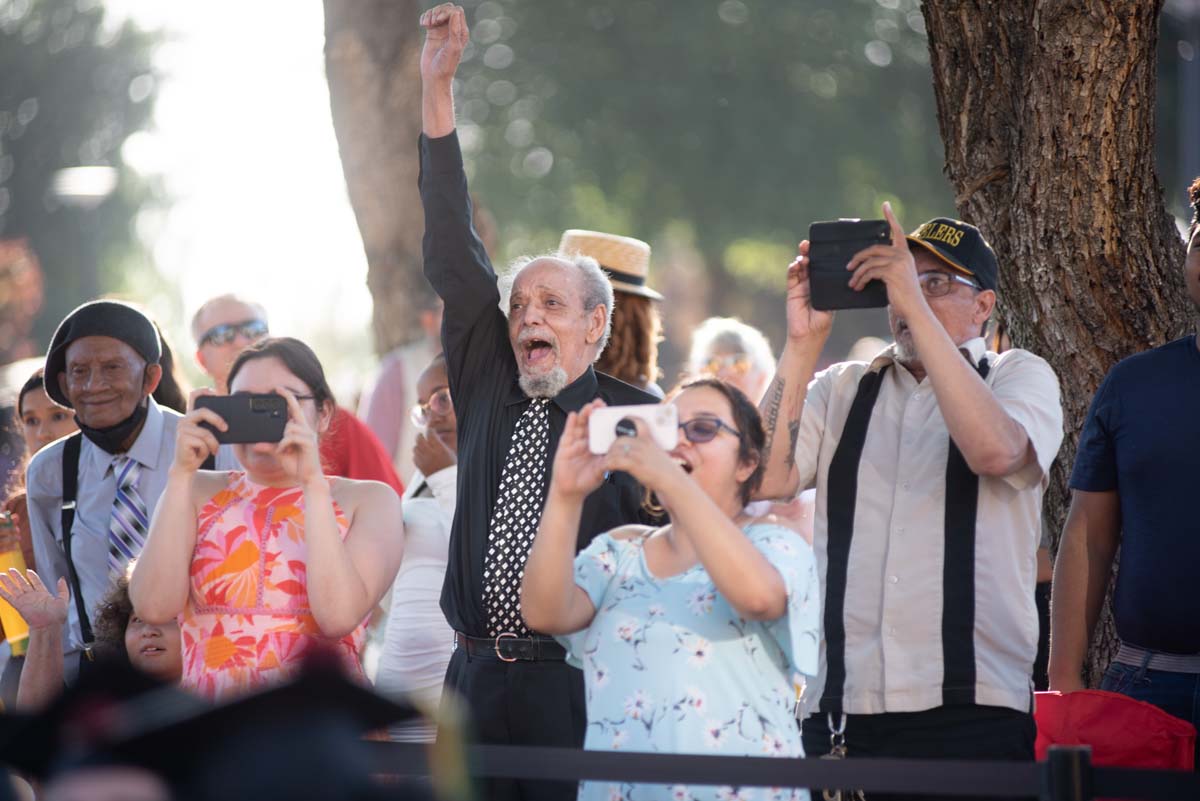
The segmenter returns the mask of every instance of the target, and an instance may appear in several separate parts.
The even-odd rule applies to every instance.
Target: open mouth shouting
[[[519,352],[523,368],[539,371],[548,369],[556,364],[557,348],[553,340],[537,332],[522,332],[518,340]]]

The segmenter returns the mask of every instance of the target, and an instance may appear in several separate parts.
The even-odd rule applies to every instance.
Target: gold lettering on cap
[[[940,223],[927,223],[919,228],[915,237],[922,240],[943,242],[953,247],[958,246],[964,233],[962,230]]]

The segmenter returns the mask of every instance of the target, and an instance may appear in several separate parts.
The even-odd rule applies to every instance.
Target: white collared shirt
[[[827,474],[863,374],[887,365],[861,454],[844,608],[846,680],[842,708],[852,714],[922,711],[942,705],[942,600],[945,501],[949,435],[929,378],[919,382],[893,358],[894,345],[869,364],[861,362],[838,363],[817,375],[809,386],[795,455],[802,487],[816,487],[814,543],[824,596],[826,589],[828,529]],[[975,338],[960,347],[973,366],[986,356],[991,369],[985,381],[1009,416],[1025,429],[1036,454],[1036,461],[1005,478],[980,477],[975,546],[975,703],[1029,710],[1031,697],[1031,673],[1039,631],[1034,595],[1042,500],[1049,469],[1063,438],[1059,383],[1048,363],[1029,352],[1013,349],[1001,355],[987,353],[983,339]],[[826,666],[823,641],[820,675],[805,692],[805,710],[814,710],[823,690]]]

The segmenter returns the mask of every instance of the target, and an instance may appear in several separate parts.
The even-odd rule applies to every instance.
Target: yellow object
[[[25,654],[28,642],[29,630],[27,623],[12,605],[0,598],[0,621],[6,638],[10,644],[12,656],[21,656]],[[0,552],[0,571],[6,572],[11,568],[16,568],[24,574],[26,567],[23,555],[20,548],[9,551]]]

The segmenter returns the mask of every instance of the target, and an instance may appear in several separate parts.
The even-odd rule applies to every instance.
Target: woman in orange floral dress
[[[230,393],[275,393],[285,397],[290,415],[281,442],[238,445],[234,449],[245,472],[199,470],[205,458],[219,448],[216,437],[203,423],[225,431],[226,424],[212,409],[194,408],[179,422],[174,462],[130,586],[130,596],[144,619],[163,623],[182,614],[183,686],[215,699],[284,680],[296,670],[306,652],[320,643],[335,651],[351,675],[363,677],[359,657],[365,622],[393,580],[401,560],[403,537],[399,497],[385,484],[324,476],[319,458],[318,437],[328,426],[335,405],[318,358],[305,344],[291,338],[273,338],[247,348],[235,360],[229,375]]]

